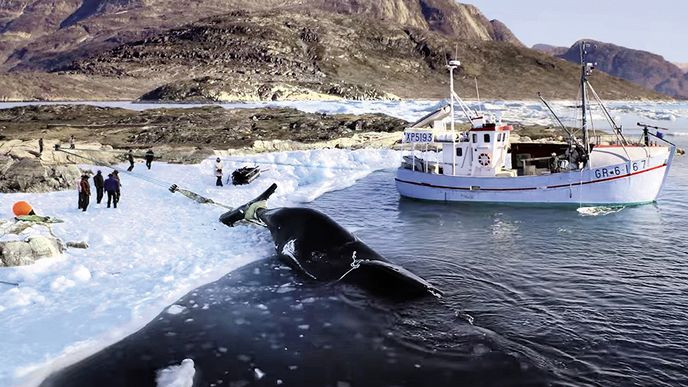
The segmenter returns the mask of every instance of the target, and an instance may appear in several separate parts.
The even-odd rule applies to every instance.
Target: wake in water
[[[577,208],[577,212],[583,216],[602,216],[620,212],[622,210],[626,207],[623,206],[595,206],[591,207],[581,207]]]

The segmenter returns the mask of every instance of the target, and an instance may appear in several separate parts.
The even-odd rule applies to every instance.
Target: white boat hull
[[[597,167],[575,171],[536,176],[500,177],[487,177],[453,176],[428,173],[399,168],[395,179],[399,193],[405,197],[427,200],[454,202],[492,202],[525,203],[615,204],[636,204],[652,202],[656,200],[660,192],[674,156],[674,147],[664,152],[653,152],[651,156],[640,159],[633,159],[620,163]]]

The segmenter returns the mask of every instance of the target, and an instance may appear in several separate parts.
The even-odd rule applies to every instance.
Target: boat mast
[[[460,62],[457,60],[450,60],[447,66],[450,72],[450,101],[451,113],[450,111],[451,119],[452,145],[452,176],[456,175],[455,174],[456,158],[456,143],[454,105],[455,96],[454,87],[454,80],[453,73],[454,69],[460,65]]]
[[[585,61],[585,57],[587,53],[586,48],[587,43],[581,40],[580,49],[581,77],[580,82],[581,98],[582,120],[581,122],[582,138],[586,154],[590,152],[587,124],[587,89],[586,87],[588,71],[588,65]]]

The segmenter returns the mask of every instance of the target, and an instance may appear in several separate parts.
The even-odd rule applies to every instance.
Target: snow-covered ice
[[[5,218],[11,217],[11,204],[19,200],[28,200],[39,213],[64,219],[64,223],[52,225],[54,233],[65,241],[86,241],[89,249],[70,249],[60,257],[39,260],[31,266],[0,268],[0,280],[20,283],[19,288],[0,284],[0,329],[3,333],[3,344],[0,348],[0,386],[35,385],[50,372],[87,356],[139,329],[169,305],[194,288],[213,281],[241,266],[274,253],[274,247],[268,232],[255,226],[227,227],[218,222],[218,216],[226,210],[217,206],[198,204],[178,194],[171,194],[163,182],[173,183],[230,206],[242,204],[256,196],[276,181],[279,187],[269,205],[282,206],[312,200],[326,192],[344,188],[375,170],[397,167],[401,154],[392,150],[355,150],[326,150],[265,154],[248,157],[259,161],[310,166],[306,167],[258,164],[268,169],[252,185],[216,187],[211,158],[197,165],[169,165],[155,162],[150,172],[138,163],[133,174],[155,179],[156,185],[126,174],[122,175],[122,200],[118,209],[108,209],[93,200],[87,212],[78,211],[76,191],[35,194],[0,194],[0,215]],[[225,170],[230,171],[243,165],[225,158]],[[107,168],[91,167],[106,172]]]

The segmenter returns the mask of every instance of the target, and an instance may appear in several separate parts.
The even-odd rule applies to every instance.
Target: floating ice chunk
[[[254,367],[254,375],[257,381],[261,379],[266,375],[263,371],[256,367],[255,369]]]
[[[243,362],[249,362],[251,359],[251,357],[247,355],[241,354],[237,356],[237,359]]]
[[[291,285],[292,284],[287,283],[280,286],[279,287],[276,291],[276,293],[280,293],[279,294],[291,292],[295,290]]]
[[[187,358],[182,361],[180,365],[174,365],[158,371],[156,378],[156,387],[193,387],[193,380],[195,372],[194,364],[193,360]]]
[[[185,307],[180,305],[174,304],[175,305],[171,305],[167,310],[167,313],[173,315],[177,315],[185,311],[186,309]]]

